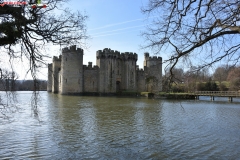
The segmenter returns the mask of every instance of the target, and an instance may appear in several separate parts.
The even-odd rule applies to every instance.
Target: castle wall
[[[47,86],[47,90],[48,92],[52,92],[52,76],[53,72],[52,67],[52,63],[50,64],[48,64],[48,77]]]
[[[124,90],[136,91],[136,68],[137,54],[135,53],[131,53],[125,52],[127,53],[122,53],[120,58],[121,60],[120,64],[121,64],[119,68],[121,72],[121,89]]]
[[[83,50],[74,46],[69,47],[71,48],[63,48],[61,57],[53,57],[53,63],[48,65],[48,91],[51,91],[55,93],[59,92],[62,94],[74,94],[86,92],[111,93],[115,93],[121,91],[136,91],[141,92],[145,91],[154,92],[158,92],[162,90],[162,57],[149,57],[149,53],[145,53],[144,66],[144,70],[139,70],[136,64],[138,57],[136,53],[131,53],[127,52],[123,53],[106,48],[102,50],[97,51],[96,56],[96,62],[97,66],[92,67],[92,62],[89,62],[88,66],[83,65]]]
[[[120,54],[116,50],[115,52],[112,50],[106,48],[103,51],[99,50],[96,55],[97,57],[97,64],[99,67],[99,92],[102,93],[115,93],[116,91],[116,81],[117,75],[116,77],[117,71],[117,59]]]
[[[120,92],[122,89],[123,91],[122,86],[123,86],[122,77],[123,76],[122,73],[122,67],[123,69],[122,64],[122,60],[119,55],[116,59],[116,63],[115,61],[116,65],[115,69],[116,75],[116,92]]]
[[[58,81],[59,76],[59,72],[61,69],[61,55],[59,58],[55,56],[53,57],[52,70],[52,92],[54,93],[58,93],[59,91],[59,79]]]
[[[120,69],[121,80],[120,89],[124,91],[127,90],[127,68],[126,63],[124,57],[124,56],[125,55],[121,54],[120,66],[119,71]]]
[[[72,46],[69,48],[64,48],[62,51],[62,59],[61,66],[62,64],[61,72],[61,76],[59,77],[59,81],[61,81],[61,94],[73,94],[82,93],[83,91],[83,50],[79,48],[76,49],[76,46]]]
[[[146,82],[145,77],[145,73],[142,68],[141,70],[138,69],[136,73],[137,73],[136,84],[137,82],[137,92],[142,92],[146,91],[146,85],[145,80]]]
[[[99,68],[99,73],[98,78],[99,76],[98,83],[98,92],[103,93],[105,93],[106,83],[105,85],[106,81],[105,79],[106,77],[106,69],[104,68],[108,68],[106,66],[106,56],[102,54],[102,52],[103,51],[99,50],[96,55],[97,55],[97,64]]]
[[[98,66],[94,66],[92,69],[92,66],[91,61],[88,66],[83,65],[83,72],[84,76],[83,81],[83,92],[98,92],[98,74],[99,70]]]

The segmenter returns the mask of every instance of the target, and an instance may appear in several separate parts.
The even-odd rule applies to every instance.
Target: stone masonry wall
[[[83,83],[84,81],[83,86],[83,92],[98,92],[98,76],[99,68],[96,66],[95,65],[92,69],[92,65],[85,66],[84,64],[83,69],[83,76],[84,74]]]
[[[52,79],[53,69],[52,71],[53,67],[52,69],[52,63],[50,64],[48,64],[48,77],[47,86],[47,90],[48,92],[52,92]]]
[[[58,80],[59,76],[59,72],[61,69],[61,57],[58,57],[60,58],[54,56],[53,58],[52,69],[53,73],[52,71],[52,91],[53,93],[57,93],[59,92],[58,88],[59,86],[59,82]]]
[[[157,92],[162,90],[162,57],[150,57],[149,53],[145,53],[144,66],[144,70],[138,68],[136,64],[138,57],[136,53],[131,53],[127,52],[123,53],[106,48],[104,50],[100,50],[96,52],[96,62],[97,66],[92,67],[92,62],[89,62],[88,66],[83,65],[83,50],[74,46],[69,47],[71,48],[63,48],[61,57],[53,57],[53,63],[48,65],[48,91],[51,91],[55,93],[59,92],[62,94],[70,94],[87,92],[110,93],[115,93],[121,91],[133,91],[142,92],[146,91],[153,92]]]
[[[62,74],[60,78],[62,88],[61,93],[62,94],[75,94],[82,93],[83,91],[83,50],[79,48],[76,48],[76,46],[72,46],[69,48],[64,48],[62,51],[62,63],[61,74]]]
[[[145,75],[145,71],[144,73],[143,69],[139,70],[137,70],[137,76],[136,80],[137,86],[137,92],[142,92],[146,91]]]
[[[145,68],[144,70],[146,74],[146,90],[149,92],[158,92],[162,90],[162,59],[163,58],[154,56],[155,57],[149,57],[149,54],[147,53],[145,53],[145,58],[144,62]]]

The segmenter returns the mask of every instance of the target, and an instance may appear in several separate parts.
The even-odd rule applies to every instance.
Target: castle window
[[[66,60],[67,62],[67,57]]]
[[[119,69],[118,71],[118,76],[119,74]]]
[[[93,82],[93,89],[94,87],[94,80]]]
[[[80,79],[78,79],[78,84],[80,84]]]
[[[66,84],[67,83],[67,79],[65,79]]]

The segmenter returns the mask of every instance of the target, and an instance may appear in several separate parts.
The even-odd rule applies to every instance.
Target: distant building
[[[47,90],[50,92],[64,94],[76,94],[93,93],[104,94],[115,93],[123,91],[141,92],[145,91],[152,92],[157,92],[162,90],[162,57],[149,57],[149,53],[145,53],[144,70],[139,68],[136,64],[138,57],[137,53],[131,53],[127,52],[123,53],[106,48],[104,50],[100,50],[96,52],[96,66],[92,66],[92,62],[89,62],[87,66],[83,64],[83,50],[74,46],[69,47],[71,48],[64,48],[62,51],[62,55],[58,57],[53,56],[53,63],[48,64],[48,83]]]

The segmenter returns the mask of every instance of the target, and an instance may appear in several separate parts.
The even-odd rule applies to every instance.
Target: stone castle
[[[89,62],[87,66],[83,64],[83,49],[77,48],[74,45],[69,48],[62,49],[62,54],[58,57],[53,56],[53,63],[48,64],[48,81],[47,90],[50,92],[64,94],[82,94],[86,93],[107,94],[112,94],[124,91],[135,92],[158,92],[162,90],[162,57],[149,57],[149,53],[144,54],[145,58],[144,63],[144,69],[140,69],[136,63],[139,56],[135,53],[131,53],[127,52],[123,53],[106,48],[104,50],[100,50],[96,52],[96,66],[92,66],[92,62]]]

